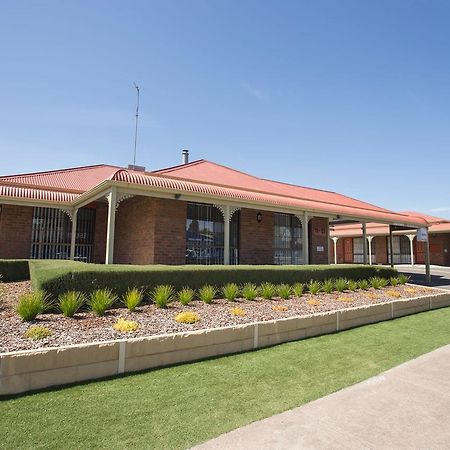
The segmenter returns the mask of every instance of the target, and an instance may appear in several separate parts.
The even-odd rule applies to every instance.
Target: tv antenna
[[[135,134],[134,147],[134,151],[133,166],[137,165],[136,164],[136,159],[137,139],[138,126],[139,108],[139,101],[140,89],[138,85],[134,82],[134,86],[136,90],[137,96],[136,110],[135,121]]]

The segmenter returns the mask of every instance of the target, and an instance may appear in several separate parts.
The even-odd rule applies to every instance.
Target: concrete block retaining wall
[[[368,306],[312,315],[304,317],[295,317],[222,328],[201,330],[190,332],[68,346],[63,347],[21,351],[0,354],[0,395],[14,394],[59,385],[77,382],[185,362],[193,361],[215,356],[247,351],[290,341],[321,335],[441,307],[450,306],[450,293],[440,293],[435,295]]]

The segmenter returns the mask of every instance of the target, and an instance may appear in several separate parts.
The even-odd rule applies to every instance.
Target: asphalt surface
[[[431,285],[434,287],[450,290],[450,267],[436,266],[431,266]],[[394,267],[400,272],[406,274],[411,277],[410,282],[416,284],[423,285],[427,285],[425,277],[425,265],[398,265]]]
[[[415,359],[372,378],[300,407],[272,417],[259,421],[225,434],[194,448],[200,450],[234,449],[238,450],[267,449],[273,450],[300,449],[439,449],[450,448],[450,360],[450,345],[449,345]]]

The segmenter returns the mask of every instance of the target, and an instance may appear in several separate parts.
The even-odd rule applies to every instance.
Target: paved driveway
[[[450,349],[449,345],[385,372],[380,375],[295,409],[254,423],[221,436],[195,448],[204,450],[221,449],[375,449],[439,449],[450,448]]]
[[[450,267],[438,266],[431,266],[432,286],[450,290]],[[400,272],[411,276],[411,282],[413,283],[426,285],[425,274],[425,266],[421,265],[398,265],[394,267]]]

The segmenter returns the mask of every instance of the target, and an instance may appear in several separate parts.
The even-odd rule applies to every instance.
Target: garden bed
[[[242,324],[275,320],[284,318],[313,315],[319,313],[337,311],[391,302],[395,300],[405,300],[442,293],[440,290],[420,286],[404,285],[376,290],[372,289],[350,292],[314,295],[306,293],[300,297],[291,296],[288,300],[277,299],[271,300],[258,299],[254,301],[239,299],[233,302],[217,298],[211,305],[197,300],[185,306],[173,301],[166,309],[157,309],[154,304],[145,304],[132,313],[125,308],[113,308],[102,317],[97,317],[91,312],[80,312],[73,318],[67,318],[59,314],[41,314],[34,322],[23,322],[15,311],[15,306],[20,295],[32,289],[29,282],[4,283],[5,298],[0,315],[0,353],[21,350],[55,347],[92,342],[116,340],[133,337],[143,337],[224,327]],[[47,327],[53,332],[51,336],[36,341],[25,337],[26,330],[34,324]],[[121,333],[114,330],[113,326],[120,317],[139,323],[139,329],[131,333]],[[192,311],[200,315],[200,320],[192,324],[177,323],[174,318],[179,312]],[[241,308],[246,315],[238,316],[231,314],[231,308]]]

